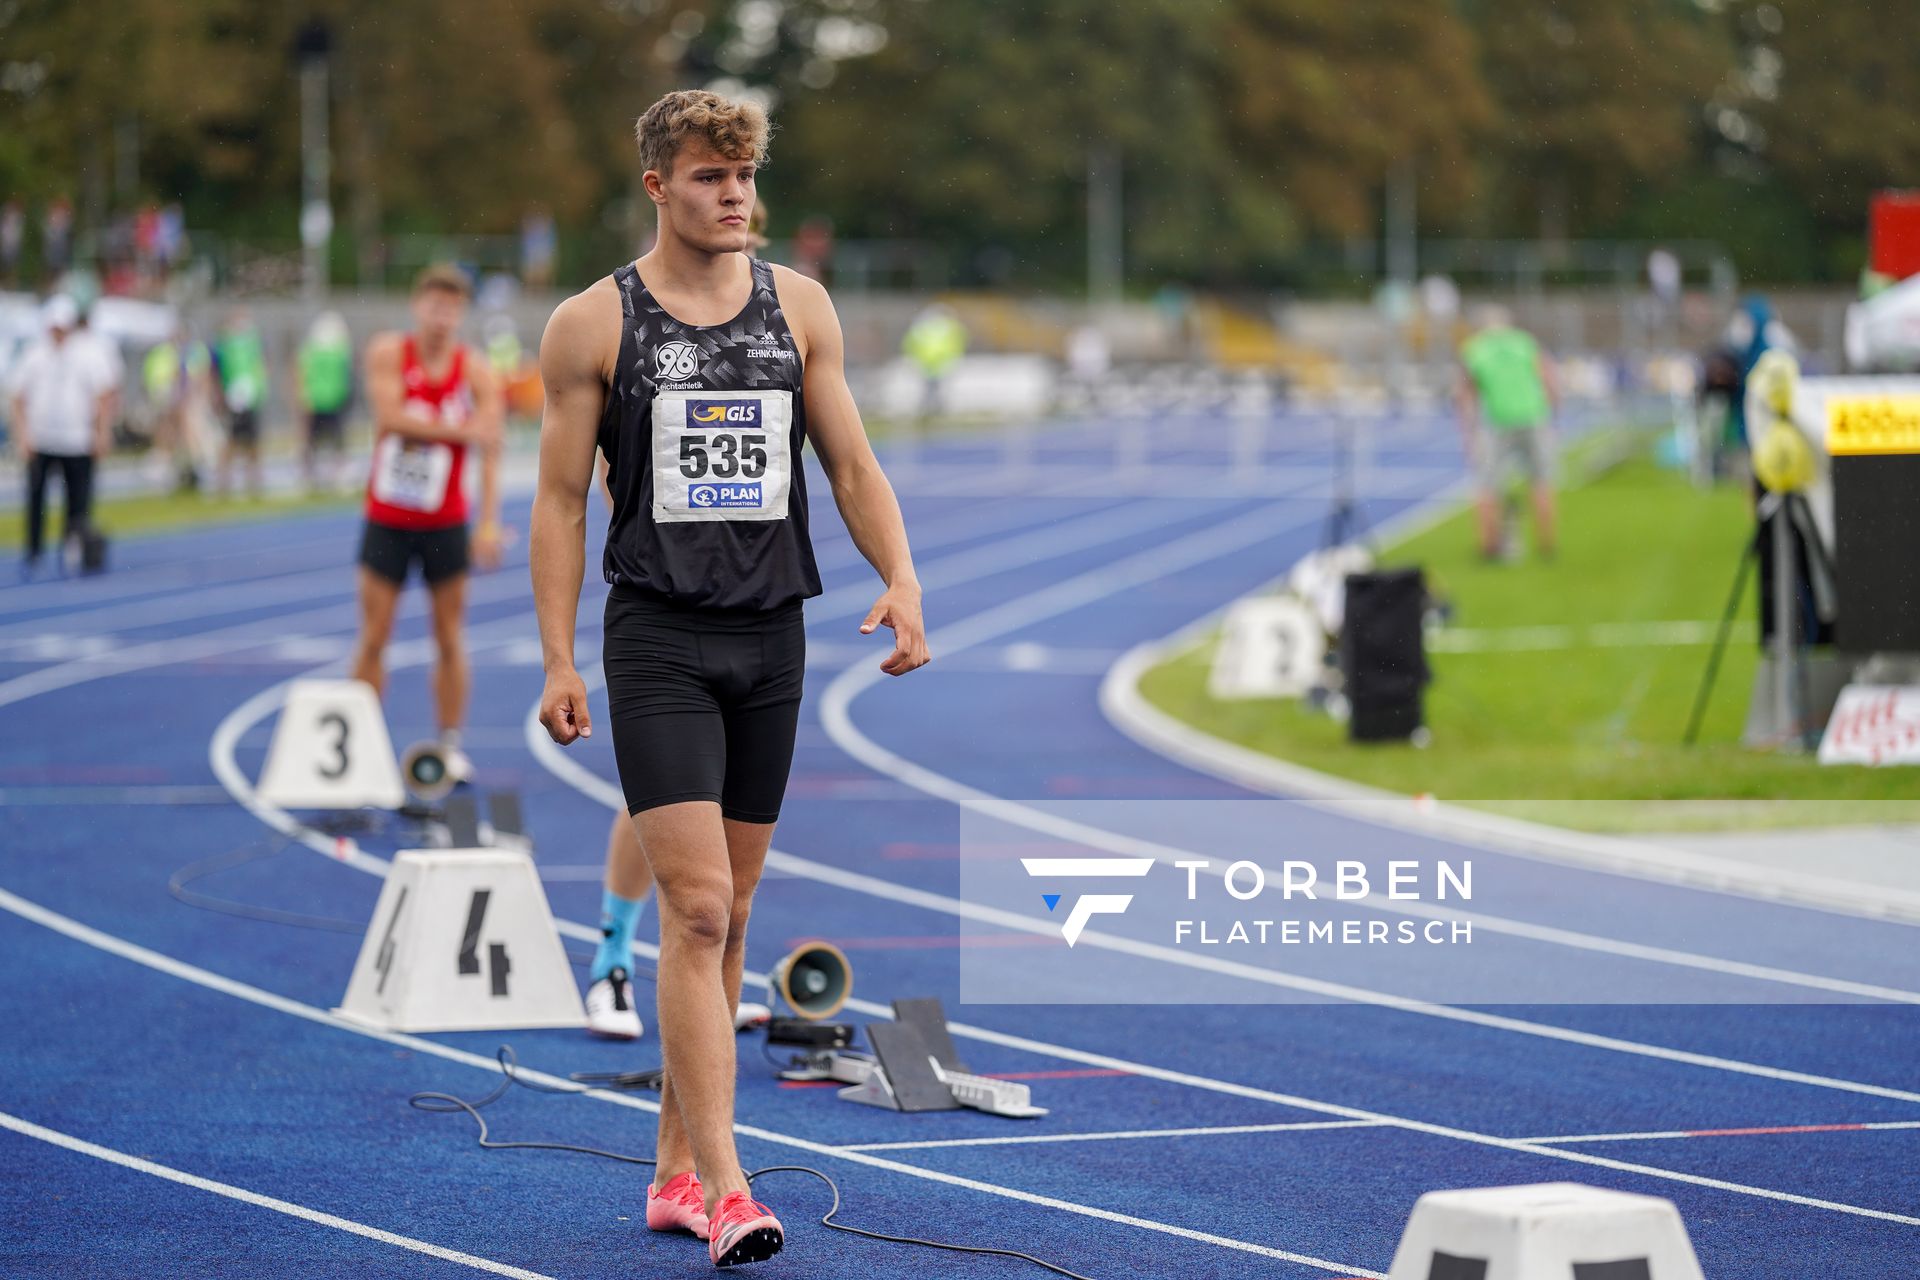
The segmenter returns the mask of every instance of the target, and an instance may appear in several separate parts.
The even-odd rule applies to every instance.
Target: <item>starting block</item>
[[[865,1030],[876,1055],[871,1063],[838,1054],[839,1062],[863,1078],[837,1093],[841,1099],[893,1110],[915,1112],[969,1108],[1010,1118],[1035,1118],[1047,1114],[1047,1109],[1033,1106],[1028,1085],[970,1074],[957,1057],[939,1000],[935,998],[894,1001],[895,1022],[869,1024]],[[835,1078],[848,1078],[835,1070]]]
[[[532,858],[514,849],[470,849],[401,851],[389,870],[342,1003],[335,1013],[363,1024],[404,1032],[584,1027],[586,1014]]]
[[[1418,1200],[1394,1257],[1388,1280],[1704,1280],[1677,1208],[1666,1199],[1566,1183],[1428,1193]]]

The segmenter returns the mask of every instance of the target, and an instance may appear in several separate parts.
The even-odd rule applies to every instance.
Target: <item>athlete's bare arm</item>
[[[593,483],[598,428],[619,346],[622,313],[616,288],[609,277],[559,305],[549,322],[540,348],[540,366],[545,395],[538,480],[530,527],[531,569],[546,675],[539,719],[555,742],[566,745],[591,733],[585,688],[573,661],[576,616],[585,561],[585,523],[589,492]]]
[[[1457,424],[1465,447],[1470,454],[1475,448],[1479,430],[1479,400],[1476,383],[1463,365],[1454,369],[1454,398],[1457,414]]]
[[[474,559],[483,568],[495,568],[499,565],[504,540],[500,520],[499,473],[506,409],[505,391],[499,376],[484,360],[469,359],[467,376],[475,399],[469,429],[477,439],[486,443],[477,445],[480,457],[480,519],[474,543]]]
[[[864,634],[883,624],[895,632],[895,650],[880,666],[888,675],[902,675],[930,661],[922,614],[921,593],[896,495],[876,460],[845,377],[843,336],[837,315],[824,288],[817,282],[778,265],[774,269],[780,302],[801,349],[808,432],[831,482],[836,504],[856,545],[885,581],[887,587],[859,627]]]
[[[406,412],[402,366],[403,336],[398,334],[382,334],[369,343],[367,355],[367,390],[375,434],[392,433],[423,442],[458,443],[475,441],[471,426],[453,426]]]

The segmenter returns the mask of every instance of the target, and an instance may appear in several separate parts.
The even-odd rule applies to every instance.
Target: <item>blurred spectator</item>
[[[344,419],[354,392],[353,353],[348,325],[337,312],[328,311],[315,318],[299,350],[297,360],[298,396],[306,417],[302,465],[308,491],[337,489],[344,457]],[[329,457],[323,473],[319,456],[324,451]]]
[[[125,361],[118,342],[113,338],[98,331],[92,324],[94,299],[76,299],[79,310],[78,324],[68,341],[78,347],[93,363],[101,386],[107,398],[105,412],[111,440],[111,432],[122,422],[123,392],[126,374]]]
[[[97,355],[87,344],[72,340],[79,321],[79,308],[70,296],[56,293],[42,309],[47,334],[28,350],[13,373],[12,395],[16,438],[27,471],[25,568],[29,574],[37,567],[43,548],[44,505],[49,474],[60,471],[65,500],[62,541],[78,538],[88,528],[95,460],[107,452],[111,393],[103,383],[103,370]]]
[[[268,371],[261,336],[246,310],[236,308],[228,316],[212,350],[212,366],[217,397],[226,428],[216,480],[216,492],[223,497],[229,493],[232,465],[236,455],[244,457],[249,495],[258,498],[264,489],[259,447],[260,419],[268,393]]]
[[[142,370],[143,388],[153,415],[153,450],[151,455],[162,472],[171,469],[176,477],[176,490],[196,490],[201,482],[195,459],[200,451],[199,422],[206,389],[210,359],[205,346],[192,339],[183,321],[170,338],[149,349]]]
[[[830,270],[833,251],[833,226],[831,220],[822,216],[814,216],[803,221],[796,230],[792,247],[793,268],[801,274],[816,280],[826,280]]]
[[[525,356],[524,348],[511,315],[503,311],[488,314],[481,323],[481,330],[487,362],[503,380],[509,380],[518,375]]]
[[[186,254],[187,244],[184,210],[177,201],[160,209],[156,230],[156,254],[163,274],[169,274],[183,262]]]
[[[523,220],[521,232],[521,280],[527,287],[542,289],[550,287],[553,280],[557,255],[557,233],[553,216],[542,208],[529,212]]]
[[[131,247],[137,278],[143,287],[149,286],[160,278],[159,228],[160,214],[158,207],[149,202],[141,207],[134,215],[131,228]]]
[[[24,246],[25,212],[20,200],[8,200],[0,210],[0,279],[8,289],[18,287],[19,271]]]
[[[1482,555],[1493,561],[1511,554],[1509,486],[1512,472],[1518,472],[1528,484],[1532,499],[1536,548],[1543,557],[1551,557],[1555,548],[1555,518],[1550,431],[1556,395],[1549,367],[1533,336],[1514,326],[1504,308],[1488,307],[1482,311],[1477,332],[1461,347],[1461,374],[1457,380],[1456,397],[1463,439],[1479,479],[1478,515]]]
[[[1735,406],[1741,402],[1743,380],[1738,360],[1726,349],[1717,349],[1708,353],[1702,365],[1697,404],[1696,470],[1702,482],[1726,475],[1741,441]]]
[[[42,267],[48,278],[57,278],[71,266],[73,213],[70,203],[63,197],[58,197],[46,207],[42,222]]]
[[[965,353],[968,335],[964,325],[951,309],[941,304],[935,304],[922,311],[909,327],[902,341],[902,351],[921,372],[926,387],[921,417],[931,417],[940,409],[943,382],[952,367]]]
[[[1103,331],[1096,324],[1085,324],[1073,330],[1068,339],[1066,352],[1068,371],[1074,382],[1092,390],[1105,380],[1110,371],[1112,362],[1110,345]]]
[[[1745,448],[1748,444],[1748,426],[1746,421],[1745,392],[1748,377],[1765,352],[1776,348],[1791,350],[1795,347],[1793,336],[1777,318],[1768,300],[1762,295],[1752,294],[1745,299],[1728,324],[1722,341],[1738,369],[1738,388],[1731,400],[1728,432],[1730,445]]]

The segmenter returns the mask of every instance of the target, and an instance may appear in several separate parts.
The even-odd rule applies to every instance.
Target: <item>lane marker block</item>
[[[409,1032],[585,1026],[585,1013],[532,858],[523,852],[503,849],[403,850],[393,860],[338,1013],[367,1025]]]
[[[1569,1183],[1427,1193],[1416,1205],[1394,1257],[1388,1280],[1704,1280],[1677,1208],[1668,1200]]]
[[[293,680],[273,734],[257,792],[262,801],[287,809],[355,809],[366,806],[396,810],[405,800],[399,768],[379,700],[371,687],[360,680]]]

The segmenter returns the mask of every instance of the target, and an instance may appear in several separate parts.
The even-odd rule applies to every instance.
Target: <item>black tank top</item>
[[[661,308],[630,262],[613,275],[622,297],[623,325],[619,361],[599,428],[599,445],[608,460],[613,512],[602,565],[607,582],[627,592],[689,608],[771,611],[819,594],[821,586],[809,535],[804,472],[805,417],[800,355],[778,303],[770,264],[751,261],[753,287],[744,309],[728,323],[710,326],[684,325]]]

